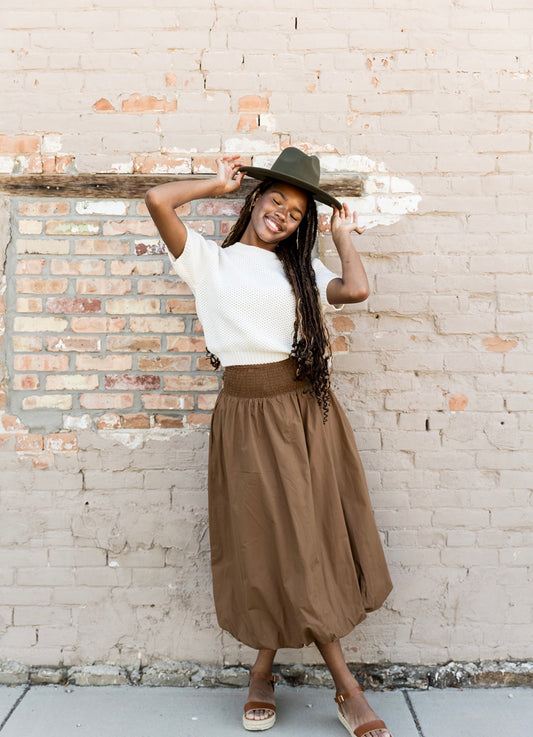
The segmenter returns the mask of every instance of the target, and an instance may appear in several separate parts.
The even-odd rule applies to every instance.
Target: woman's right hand
[[[243,165],[239,155],[232,156],[224,156],[219,159],[217,163],[217,173],[213,181],[213,185],[217,195],[223,195],[237,190],[241,185],[245,172],[238,172],[238,169]]]

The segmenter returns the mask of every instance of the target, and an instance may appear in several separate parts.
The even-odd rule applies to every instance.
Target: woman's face
[[[273,251],[280,241],[284,240],[294,233],[304,218],[307,207],[307,195],[303,190],[288,184],[280,182],[274,184],[256,199],[249,222],[241,241],[253,245]]]

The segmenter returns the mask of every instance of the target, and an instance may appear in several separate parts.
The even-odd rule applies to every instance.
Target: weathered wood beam
[[[0,175],[0,193],[28,197],[119,198],[142,198],[149,188],[161,183],[187,179],[205,179],[212,175],[187,175],[105,174],[80,174],[76,175],[56,174],[23,174],[19,175]],[[321,181],[321,188],[336,197],[358,197],[362,195],[363,185],[362,177],[357,174],[340,174],[336,176],[324,177]],[[246,177],[238,192],[225,195],[226,198],[239,199],[247,195],[257,181]]]

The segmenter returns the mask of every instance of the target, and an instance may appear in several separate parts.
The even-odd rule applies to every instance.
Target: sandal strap
[[[388,731],[385,723],[381,720],[375,720],[368,722],[361,725],[354,730],[355,737],[363,737],[370,732],[374,730],[384,730]]]
[[[245,715],[249,711],[263,709],[272,711],[274,714],[276,711],[276,705],[267,702],[255,701],[250,701],[245,703],[244,710]]]
[[[358,693],[363,691],[363,689],[358,685],[348,692],[341,694],[336,695],[334,699],[336,703],[341,704],[348,698],[355,693]]]
[[[250,678],[256,677],[266,679],[264,680],[270,681],[273,687],[279,680],[279,676],[271,674],[264,673],[251,671],[249,675]]]

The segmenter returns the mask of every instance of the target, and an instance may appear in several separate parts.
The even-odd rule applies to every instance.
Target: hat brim
[[[290,184],[312,194],[315,199],[336,209],[342,210],[342,204],[335,198],[323,190],[310,184],[303,182],[299,179],[283,173],[279,173],[270,169],[258,167],[246,166],[241,166],[238,171],[243,171],[250,177],[261,180],[270,179]]]

